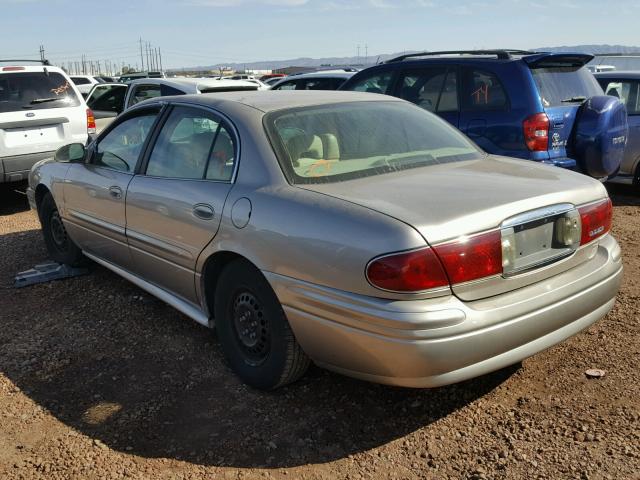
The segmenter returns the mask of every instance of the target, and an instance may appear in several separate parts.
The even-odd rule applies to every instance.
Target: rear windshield
[[[53,72],[19,72],[17,73],[6,73],[0,74],[0,113],[37,109],[46,109],[79,106],[80,101],[67,80],[63,75]]]
[[[469,140],[443,120],[413,105],[402,102],[382,102],[376,101],[335,104],[292,109],[271,113],[265,117],[265,125],[276,151],[279,161],[288,180],[293,184],[310,184],[329,183],[451,162],[480,158],[482,154]]]
[[[531,70],[535,81],[544,107],[567,105],[573,103],[578,103],[593,96],[599,95],[603,95],[603,91],[591,73],[584,67],[554,67],[550,68],[534,68]]]

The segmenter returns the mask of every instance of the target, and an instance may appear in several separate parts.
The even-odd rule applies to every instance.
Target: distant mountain
[[[381,54],[371,55],[365,58],[365,56],[313,58],[304,57],[284,60],[270,60],[253,62],[209,65],[204,65],[170,70],[174,72],[182,70],[193,71],[200,71],[217,70],[220,66],[228,67],[234,70],[262,70],[277,69],[295,66],[312,69],[345,66],[368,66],[408,53],[417,52],[415,50],[388,54]],[[544,47],[532,49],[540,51],[569,51],[596,54],[618,53],[623,54],[640,54],[640,47],[636,46],[610,45],[576,45],[572,46]]]

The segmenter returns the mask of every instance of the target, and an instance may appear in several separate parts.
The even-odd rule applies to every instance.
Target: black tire
[[[38,211],[43,233],[45,244],[52,259],[56,262],[73,266],[79,266],[83,264],[85,259],[80,249],[68,235],[60,216],[56,205],[51,193],[46,193],[41,202]]]
[[[232,369],[247,384],[260,390],[271,390],[298,380],[307,371],[310,361],[296,340],[281,305],[271,287],[259,270],[246,260],[235,260],[225,267],[218,280],[215,298],[215,324],[222,349]]]

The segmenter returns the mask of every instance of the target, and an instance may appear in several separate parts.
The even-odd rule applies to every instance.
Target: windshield
[[[18,72],[16,73],[4,73],[0,75],[0,113],[11,112],[34,109],[45,109],[78,106],[80,102],[74,91],[64,76],[58,73],[50,72]]]
[[[265,116],[265,126],[270,136],[280,163],[289,182],[293,184],[310,184],[327,183],[389,173],[407,169],[464,160],[479,158],[482,154],[467,138],[443,120],[415,106],[401,102],[385,102],[375,101],[336,104],[292,109],[274,112]]]
[[[534,68],[531,70],[535,81],[544,107],[566,105],[574,102],[578,103],[596,95],[603,95],[603,91],[591,73],[586,67],[553,67],[551,68]]]

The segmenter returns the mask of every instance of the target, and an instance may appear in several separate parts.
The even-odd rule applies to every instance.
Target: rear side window
[[[73,81],[75,85],[84,85],[89,84],[91,83],[89,79],[84,77],[70,77],[72,81]]]
[[[46,73],[41,72],[0,73],[0,113],[9,112],[42,109],[73,107],[80,105],[80,101],[74,91],[69,82],[63,75],[53,72]]]
[[[382,94],[386,93],[390,85],[392,77],[392,71],[386,71],[388,72],[376,73],[372,75],[360,77],[356,82],[349,84],[348,90],[372,93],[378,93]]]
[[[536,68],[530,69],[538,89],[542,104],[546,107],[565,105],[572,103],[579,103],[593,96],[604,94],[601,88],[592,74],[584,67],[571,67]]]
[[[186,93],[182,91],[170,86],[166,85],[161,85],[160,88],[161,96],[170,96],[183,95]]]
[[[467,69],[464,73],[464,79],[462,93],[462,103],[465,110],[481,111],[502,110],[508,109],[509,103],[506,92],[498,77],[494,73],[477,69]]]
[[[235,149],[232,137],[221,123],[220,119],[213,114],[203,110],[185,107],[175,107],[168,118],[159,135],[148,162],[146,174],[150,176],[189,179],[204,179],[220,181],[230,181],[234,165]]]
[[[605,80],[601,82],[605,94],[619,98],[625,105],[629,115],[640,115],[640,82],[628,80],[615,80],[613,81]]]
[[[123,87],[105,86],[98,86],[87,100],[88,107],[97,111],[105,111],[120,112],[122,111],[127,88]]]

